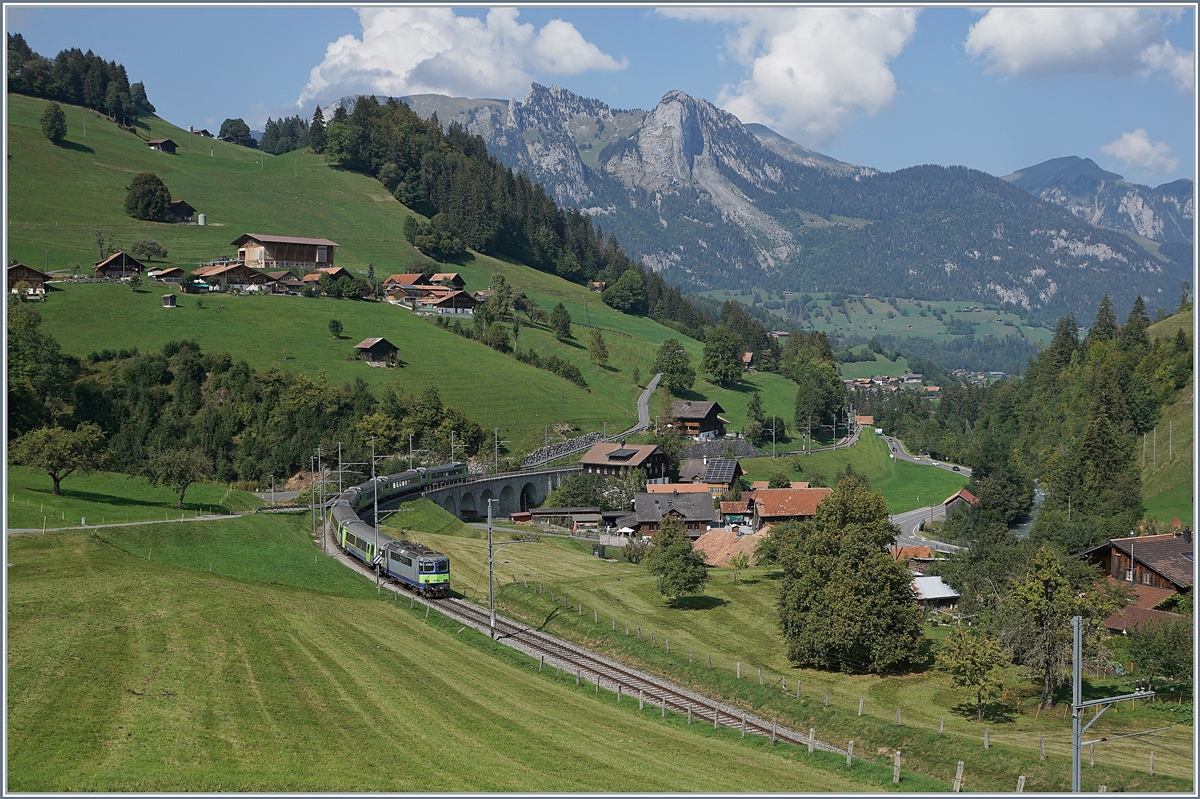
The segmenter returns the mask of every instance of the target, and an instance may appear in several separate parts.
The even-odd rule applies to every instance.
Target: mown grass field
[[[227,513],[249,510],[265,504],[252,494],[218,485],[198,484],[188,487],[184,499],[184,508],[180,512],[178,493],[169,487],[154,487],[137,477],[116,473],[72,474],[61,482],[61,495],[52,494],[52,481],[44,471],[25,467],[9,467],[6,485],[8,523],[9,529],[42,528],[44,519],[47,528],[79,526],[85,516],[90,524],[145,521],[167,517],[178,521],[181,513],[190,518],[198,514]]]
[[[836,757],[810,756],[801,748],[740,740],[736,731],[688,725],[682,717],[658,718],[658,710],[583,688],[471,630],[462,631],[405,603],[377,598],[370,583],[321,556],[319,562],[343,575],[343,593],[262,582],[263,574],[234,576],[131,555],[143,543],[176,541],[175,553],[196,562],[218,557],[223,545],[203,536],[197,524],[185,537],[168,524],[141,527],[142,543],[125,537],[132,528],[121,528],[108,540],[76,533],[16,537],[8,547],[8,789],[18,791],[382,791],[415,792],[517,791],[694,792],[773,791],[854,792],[890,789],[891,768],[866,764],[848,772]],[[272,526],[305,563],[313,545],[295,540],[293,522],[277,517],[258,517],[259,532],[270,539]],[[241,547],[242,559],[277,559],[288,546],[264,550],[260,539]],[[906,771],[904,786],[944,791],[945,785]]]
[[[965,475],[931,466],[890,459],[887,444],[867,428],[854,446],[836,450],[774,458],[752,458],[739,460],[748,481],[767,480],[776,472],[783,472],[793,481],[809,481],[815,473],[823,476],[831,486],[837,477],[848,465],[868,479],[873,489],[882,492],[892,513],[899,513],[940,502],[966,485],[969,480]],[[793,468],[797,463],[801,466],[800,471]]]
[[[964,760],[967,790],[1012,792],[1019,774],[1027,775],[1026,791],[1069,791],[1070,733],[1069,686],[1058,694],[1059,705],[1052,711],[1035,710],[1040,684],[1011,667],[1006,674],[1004,700],[991,706],[986,724],[975,722],[973,705],[939,673],[929,669],[896,676],[846,675],[792,667],[786,660],[775,620],[779,575],[766,568],[743,569],[740,582],[733,582],[731,569],[714,569],[702,594],[682,600],[678,609],[666,606],[645,567],[596,559],[587,544],[544,537],[540,543],[509,546],[496,556],[497,606],[527,621],[770,716],[800,728],[814,727],[822,740],[855,742],[855,750],[886,764],[897,748],[914,771],[951,782],[957,760]],[[1115,791],[1182,791],[1191,789],[1192,727],[1176,726],[1150,740],[1125,739],[1098,746],[1095,768],[1084,767],[1084,790],[1093,791],[1100,783]],[[451,555],[453,583],[465,596],[487,603],[486,543],[466,538],[426,534],[417,538]],[[1100,735],[1171,725],[1171,714],[1123,705],[1109,711],[1093,729]],[[1111,682],[1088,684],[1088,697],[1119,692],[1129,687]],[[1040,736],[1046,737],[1047,761],[1040,761],[1038,749]],[[1149,750],[1154,749],[1156,777],[1148,777]],[[946,629],[925,628],[931,645]],[[982,746],[985,725],[992,745],[985,751]],[[864,716],[857,715],[859,697],[864,698]],[[801,680],[801,699],[795,697],[796,681]],[[901,709],[901,726],[895,726],[896,708]],[[763,670],[763,686],[758,685],[758,668]],[[936,733],[944,718],[944,734]]]

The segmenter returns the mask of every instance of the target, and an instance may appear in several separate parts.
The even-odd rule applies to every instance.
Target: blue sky
[[[1055,157],[1078,154],[1136,182],[1154,185],[1193,175],[1195,146],[1194,15],[1191,7],[930,8],[728,7],[401,7],[9,7],[5,8],[7,31],[22,33],[35,51],[52,58],[61,48],[77,47],[125,64],[132,81],[142,80],[160,115],[178,125],[214,128],[226,118],[240,117],[259,130],[267,116],[302,115],[341,96],[369,91],[395,95],[431,91],[474,97],[522,98],[530,81],[556,85],[617,107],[650,109],[672,88],[712,101],[747,122],[762,122],[800,143],[845,161],[891,170],[922,163],[961,164],[999,175]]]

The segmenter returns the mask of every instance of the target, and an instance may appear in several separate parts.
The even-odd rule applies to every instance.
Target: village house
[[[979,505],[979,499],[964,488],[949,497],[943,501],[944,513],[948,516],[954,509],[965,504],[975,505]]]
[[[753,352],[743,352],[741,359],[742,361],[742,366],[744,371],[754,371],[753,362]]]
[[[918,603],[926,613],[939,612],[951,613],[956,609],[960,595],[939,576],[918,576],[913,579],[912,588]]]
[[[603,517],[599,507],[543,507],[529,509],[528,513],[531,522],[549,524],[572,530],[597,528],[603,523]]]
[[[170,204],[171,215],[173,223],[185,223],[193,221],[193,217],[196,209],[184,200],[175,200]]]
[[[710,495],[706,493],[673,493],[667,494],[637,493],[634,498],[634,513],[618,520],[621,526],[630,527],[643,536],[653,536],[659,529],[663,520],[668,516],[676,517],[683,525],[689,537],[696,538],[716,521],[717,514]]]
[[[591,292],[602,293],[607,286],[606,281],[589,281],[586,286]]]
[[[412,286],[429,285],[429,281],[421,273],[407,273],[403,274],[395,274],[391,275],[384,280],[382,284],[385,290],[390,289],[395,286]]]
[[[213,134],[206,129],[195,130],[189,125],[189,131],[196,135],[208,138],[214,138]]]
[[[1145,536],[1135,536],[1113,539],[1084,552],[1080,555],[1091,564],[1100,566],[1107,576],[1133,586],[1148,586],[1182,594],[1191,590],[1193,581],[1193,546],[1191,528],[1184,528],[1182,532]]]
[[[358,351],[360,358],[372,366],[394,366],[399,349],[384,338],[368,338],[355,345],[354,349]]]
[[[334,262],[334,251],[339,245],[327,239],[317,238],[281,236],[247,233],[237,238],[230,245],[237,248],[237,260],[252,268],[273,269],[295,269],[305,271],[331,266]]]
[[[187,274],[180,267],[168,267],[161,269],[151,270],[147,272],[147,277],[159,282],[170,283],[181,283]]]
[[[728,527],[732,525],[745,526],[749,529],[753,529],[752,524],[753,513],[751,507],[751,500],[744,499],[736,501],[722,501],[719,508],[721,523]]]
[[[739,463],[736,459],[722,458],[700,458],[683,460],[679,473],[679,481],[705,485],[713,496],[727,494],[743,473]]]
[[[291,270],[276,270],[263,272],[270,280],[266,285],[266,289],[272,294],[290,294],[297,295],[301,293],[305,285]]]
[[[703,554],[705,565],[711,567],[719,567],[728,566],[730,561],[739,554],[744,554],[749,562],[753,564],[755,549],[759,542],[769,537],[769,533],[754,535],[750,529],[735,524],[724,528],[713,528],[706,531],[693,541],[693,548]]]
[[[594,445],[582,458],[580,462],[584,473],[626,477],[635,469],[644,470],[647,480],[656,480],[667,476],[669,469],[669,458],[661,448],[655,445],[627,445],[623,443],[601,442]]]
[[[816,508],[824,498],[832,494],[832,488],[806,488],[768,489],[756,490],[752,506],[755,518],[754,522],[756,531],[766,526],[791,521],[803,521],[810,518],[815,514]]]
[[[707,486],[702,483],[678,483],[664,482],[654,483],[648,481],[646,487],[646,493],[692,493],[707,494],[711,495]]]
[[[671,414],[677,422],[680,430],[686,435],[694,437],[707,438],[721,437],[725,435],[725,428],[729,421],[718,415],[725,411],[718,403],[710,401],[693,402],[688,400],[672,402]]]
[[[142,263],[133,257],[122,251],[118,251],[107,258],[95,263],[93,269],[97,278],[113,278],[124,279],[135,274],[140,275],[147,270]]]
[[[458,290],[462,290],[465,286],[465,281],[458,272],[451,272],[449,273],[436,273],[431,276],[429,280],[429,285],[442,286],[450,286]]]
[[[23,264],[19,263],[9,265],[7,271],[7,282],[9,293],[18,294],[17,284],[24,281],[29,287],[24,291],[24,297],[45,300],[46,288],[46,283],[50,280],[50,276],[43,272]]]
[[[151,149],[170,154],[175,154],[177,145],[170,138],[165,139],[160,139],[148,140],[147,144]]]
[[[436,313],[440,315],[455,315],[472,316],[479,302],[466,292],[451,290],[443,294],[431,292],[425,294],[417,303],[417,310]]]
[[[240,263],[231,262],[222,264],[212,264],[200,267],[192,272],[192,278],[200,278],[212,291],[231,290],[245,291],[247,290],[260,291],[274,282],[269,276]]]

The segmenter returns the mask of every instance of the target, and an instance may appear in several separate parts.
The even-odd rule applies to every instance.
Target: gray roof
[[[639,493],[634,496],[634,509],[638,523],[656,523],[673,510],[679,512],[685,521],[698,522],[716,522],[717,512],[713,505],[712,497],[707,493],[678,493],[660,494]]]
[[[940,576],[921,576],[913,579],[912,584],[913,589],[919,599],[925,600],[946,599],[957,599],[961,595],[945,583]]]
[[[1193,585],[1193,543],[1182,536],[1163,535],[1115,538],[1081,554],[1088,555],[1111,546],[1120,550],[1127,556],[1132,555],[1133,559],[1166,578],[1177,586],[1184,587]]]
[[[671,412],[676,419],[702,419],[708,416],[710,412],[721,413],[725,411],[718,403],[711,401],[700,401],[696,402],[680,400],[672,403]]]

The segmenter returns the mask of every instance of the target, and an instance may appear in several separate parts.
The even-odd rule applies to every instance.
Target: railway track
[[[809,746],[809,735],[778,724],[776,720],[762,717],[622,663],[550,634],[498,615],[496,622],[496,639],[570,676],[575,675],[581,685],[585,682],[619,694],[622,702],[627,697],[662,708],[664,715],[668,711],[690,716],[694,722],[712,724],[779,741],[804,746]],[[447,617],[486,634],[490,634],[489,611],[466,600],[457,598],[430,599],[405,591],[413,601],[436,609]],[[331,554],[344,564],[368,577],[375,577],[374,572],[339,550],[330,535]],[[812,749],[847,755],[846,750],[813,738]],[[383,586],[398,593],[401,586],[384,581]]]

